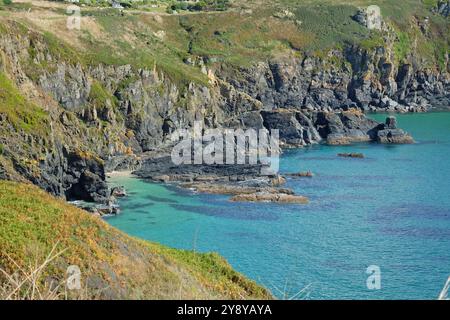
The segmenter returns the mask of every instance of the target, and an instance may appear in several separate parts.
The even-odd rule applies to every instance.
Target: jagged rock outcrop
[[[67,170],[63,177],[63,183],[67,200],[74,200],[81,199],[94,202],[107,202],[110,194],[105,179],[104,162],[92,155],[79,152],[70,152],[67,156]]]
[[[400,63],[394,62],[393,49],[388,46],[369,50],[355,46],[351,46],[342,51],[334,50],[329,52],[327,57],[307,56],[303,58],[291,57],[283,57],[271,60],[266,63],[262,62],[247,68],[241,68],[237,70],[224,66],[217,71],[217,76],[232,84],[236,88],[247,93],[253,98],[262,102],[265,110],[284,107],[302,109],[327,111],[338,110],[345,110],[356,107],[366,111],[420,112],[432,108],[448,108],[450,104],[450,76],[447,70],[440,71],[432,68],[421,68],[422,63],[414,56],[410,56],[408,61]]]
[[[381,143],[394,144],[410,144],[414,142],[413,138],[407,134],[401,129],[397,128],[396,118],[391,116],[387,118],[385,124],[381,124],[376,128],[378,129],[377,134],[377,142]]]
[[[449,17],[450,15],[450,1],[448,0],[439,0],[437,4],[432,10],[434,12],[442,15],[445,17]]]
[[[294,110],[281,109],[274,111],[265,111],[261,112],[264,127],[268,129],[278,129],[279,131],[280,142],[282,146],[304,146],[312,144],[319,143],[322,139],[315,127],[315,126],[311,118],[307,117],[304,113]]]

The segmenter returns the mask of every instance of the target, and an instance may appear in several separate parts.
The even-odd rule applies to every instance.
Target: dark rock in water
[[[379,143],[390,144],[410,144],[414,143],[414,142],[413,138],[402,130],[400,129],[384,129],[386,130],[381,130],[377,132],[377,140]]]
[[[397,122],[395,117],[391,116],[387,118],[385,123],[381,124],[368,118],[363,113],[352,111],[339,113],[317,113],[316,126],[321,135],[326,138],[327,143],[331,145],[346,145],[357,142],[375,142],[387,144],[404,144],[413,143],[414,141],[410,135],[402,130],[397,128]]]
[[[301,204],[307,204],[308,200],[306,197],[297,195],[290,189],[285,188],[271,187],[263,184],[261,185],[244,185],[229,183],[212,183],[209,182],[205,183],[197,183],[181,184],[180,186],[194,190],[201,193],[231,195],[230,201],[235,202],[265,202]]]
[[[213,194],[232,195],[251,194],[264,192],[265,193],[279,194],[280,193],[292,195],[295,193],[291,189],[274,187],[263,184],[254,184],[256,185],[246,184],[220,183],[183,183],[179,185],[184,188],[190,189],[200,193]]]
[[[202,164],[184,164],[178,165],[173,163],[170,156],[161,156],[163,157],[144,159],[141,168],[133,173],[142,178],[148,179],[160,182],[182,182],[205,181],[227,181],[231,180],[240,181],[250,180],[261,175],[261,171],[264,166],[261,164],[250,165],[250,164],[237,165],[219,164],[210,165]]]
[[[314,177],[314,175],[311,171],[307,171],[305,172],[291,173],[285,174],[285,176],[294,177],[301,177],[301,178],[305,177],[310,178]]]
[[[127,195],[125,188],[123,186],[119,186],[117,187],[113,187],[111,191],[111,196],[115,197],[116,198],[126,197]]]
[[[118,215],[120,212],[120,208],[119,206],[114,204],[109,204],[111,205],[100,205],[96,206],[96,210],[100,216],[105,216]]]
[[[230,198],[230,201],[235,202],[268,202],[273,203],[304,204],[308,204],[310,200],[306,197],[297,195],[293,195],[281,193],[276,193],[258,192],[256,193],[246,194],[242,194],[236,195]]]
[[[352,158],[357,158],[361,159],[365,158],[364,154],[360,153],[339,153],[338,155],[339,157]]]
[[[338,113],[330,112],[320,112],[316,114],[315,126],[322,137],[331,145],[345,145],[356,142],[368,142],[376,140],[376,135],[372,135],[372,130],[377,127],[379,123],[366,117],[362,112],[354,110],[350,110]]]
[[[397,129],[397,121],[395,117],[391,116],[390,116],[386,118],[386,122],[385,123],[386,125],[386,129]]]
[[[386,119],[385,124],[381,124],[376,128],[372,131],[376,134],[376,141],[380,143],[387,144],[410,144],[414,143],[414,139],[407,133],[404,130],[397,128],[397,122],[395,117],[391,116]]]

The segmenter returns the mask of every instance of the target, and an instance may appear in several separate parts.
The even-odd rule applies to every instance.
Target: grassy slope
[[[267,291],[233,270],[226,262],[216,254],[200,254],[172,249],[126,236],[103,221],[52,196],[31,185],[0,181],[0,266],[10,272],[17,269],[12,260],[24,268],[34,264],[36,259],[46,255],[57,242],[59,250],[65,249],[64,253],[50,265],[42,279],[63,280],[68,265],[78,265],[82,272],[83,287],[88,288],[87,292],[72,292],[68,298],[111,298],[137,298],[158,299],[201,298],[205,299],[218,298],[266,298],[271,297]]]
[[[189,66],[184,63],[185,58],[206,57],[210,64],[225,63],[236,65],[246,65],[290,52],[296,54],[322,54],[332,48],[340,48],[348,44],[356,44],[368,48],[384,44],[379,32],[371,32],[351,19],[359,7],[375,4],[380,6],[384,19],[396,30],[398,37],[395,50],[398,61],[402,60],[417,43],[417,51],[428,64],[444,66],[444,57],[449,48],[450,37],[448,32],[449,20],[430,12],[430,1],[410,0],[399,2],[388,0],[281,0],[266,1],[254,0],[245,1],[237,0],[229,10],[224,12],[206,12],[196,13],[182,12],[178,15],[169,15],[156,8],[154,13],[128,9],[123,17],[116,9],[84,7],[81,12],[84,18],[80,31],[69,31],[65,29],[66,15],[62,6],[53,9],[34,7],[32,23],[50,32],[45,35],[53,48],[66,58],[80,60],[86,64],[130,64],[137,68],[156,66],[178,82],[193,81],[207,84],[207,77],[200,72],[200,68]],[[430,16],[430,33],[425,37],[413,17],[422,19]],[[30,24],[20,13],[27,9],[24,3],[10,9],[21,18],[15,19]],[[77,49],[75,53],[58,44],[58,38],[68,46]],[[283,17],[279,15],[287,8],[293,15]]]
[[[0,113],[7,116],[8,122],[12,124],[16,130],[23,130],[26,132],[31,132],[43,134],[46,134],[46,128],[41,125],[48,121],[46,112],[27,100],[5,74],[0,69]]]

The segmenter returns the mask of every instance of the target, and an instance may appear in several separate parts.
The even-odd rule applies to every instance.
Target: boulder
[[[120,186],[112,188],[111,192],[111,196],[115,197],[116,198],[126,197],[127,195],[125,188],[123,186]]]
[[[412,137],[407,133],[400,129],[384,129],[386,130],[382,130],[378,131],[377,136],[377,140],[379,143],[390,144],[410,144],[414,143],[414,141]]]
[[[410,144],[414,143],[413,137],[401,129],[397,128],[397,121],[394,116],[390,116],[386,118],[385,124],[381,124],[374,130],[376,133],[376,141],[380,143],[387,144]]]

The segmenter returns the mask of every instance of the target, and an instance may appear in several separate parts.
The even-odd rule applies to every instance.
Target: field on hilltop
[[[406,55],[413,43],[429,63],[442,63],[449,48],[448,19],[430,11],[437,1],[408,0],[400,2],[381,0],[368,1],[364,0],[320,0],[230,1],[225,10],[192,11],[180,10],[175,14],[168,13],[172,1],[134,2],[133,6],[122,11],[94,3],[81,7],[81,20],[80,29],[68,30],[66,26],[69,15],[66,11],[68,3],[40,1],[18,0],[0,10],[0,25],[11,19],[42,31],[50,41],[60,41],[72,49],[64,53],[83,56],[84,63],[131,64],[137,67],[151,67],[155,65],[176,79],[191,80],[206,82],[206,77],[199,69],[186,62],[201,56],[207,64],[225,63],[235,65],[245,65],[292,52],[298,55],[310,54],[319,55],[333,49],[349,45],[357,45],[370,48],[383,45],[383,38],[378,32],[369,30],[352,19],[358,9],[373,5],[379,5],[384,19],[397,33],[399,59]],[[425,18],[429,19],[430,27],[427,35],[422,32],[416,21]]]

